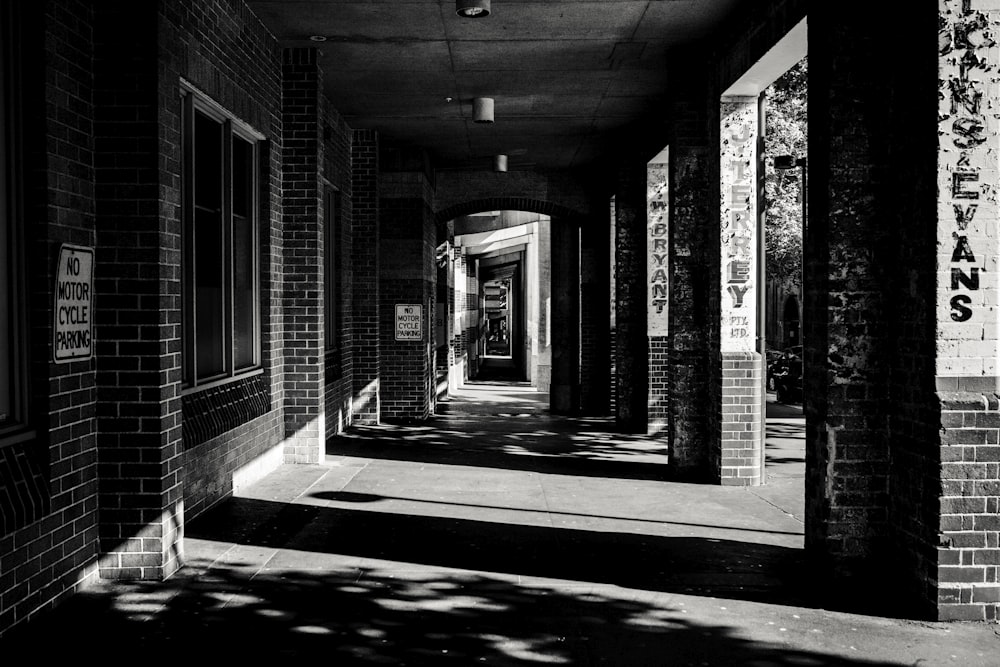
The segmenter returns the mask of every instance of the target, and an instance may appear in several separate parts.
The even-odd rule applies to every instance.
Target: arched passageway
[[[587,377],[608,377],[608,307],[595,300],[581,300],[581,292],[592,294],[602,290],[607,305],[609,286],[606,264],[602,272],[588,265],[592,257],[607,257],[607,239],[603,238],[603,252],[588,251],[596,235],[591,233],[582,214],[560,205],[522,198],[489,197],[453,205],[438,214],[438,262],[437,379],[438,397],[485,372],[525,381],[550,396],[550,409],[560,413],[608,414],[607,382],[589,383]],[[487,284],[506,284],[502,318],[492,294],[486,295]],[[502,335],[506,336],[505,355],[489,354],[489,349]],[[585,328],[588,334],[586,346],[581,344],[581,332]],[[517,205],[523,209],[491,208]]]

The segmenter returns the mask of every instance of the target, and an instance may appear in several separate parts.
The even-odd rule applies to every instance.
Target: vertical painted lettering
[[[665,336],[668,332],[669,274],[669,256],[668,252],[669,230],[669,177],[668,164],[665,157],[661,161],[651,162],[647,166],[647,333],[651,336]]]
[[[996,257],[1000,256],[996,184],[1000,179],[1000,167],[994,146],[998,137],[998,114],[988,97],[999,85],[996,39],[1000,25],[1000,14],[981,3],[964,0],[939,0],[938,192],[940,197],[938,226],[937,371],[940,376],[997,376],[997,300],[998,290]]]
[[[722,339],[723,351],[752,351],[756,343],[757,305],[757,213],[756,191],[757,97],[726,98],[722,101],[721,152],[721,204],[722,288],[723,322],[731,325],[722,327]]]

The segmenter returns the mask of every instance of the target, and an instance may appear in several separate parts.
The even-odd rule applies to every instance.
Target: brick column
[[[550,387],[550,408],[553,413],[570,414],[578,411],[580,386],[580,229],[574,220],[564,218],[551,220],[552,250],[552,326],[552,379]]]
[[[182,476],[180,302],[180,221],[174,213],[180,196],[161,201],[161,185],[171,180],[156,152],[161,124],[167,133],[179,129],[177,119],[166,116],[177,108],[177,82],[158,90],[157,21],[156,7],[131,2],[102,3],[96,8],[95,109],[94,127],[98,225],[96,249],[98,456],[101,485],[99,497],[101,577],[116,579],[163,579],[182,565],[184,512]],[[173,148],[180,147],[179,136],[173,135]],[[131,25],[135,30],[116,30],[120,25]]]
[[[454,329],[453,312],[453,266],[451,257],[453,253],[453,220],[446,223],[439,223],[437,235],[437,271],[434,343],[436,347],[435,359],[436,375],[436,398],[440,400],[448,395],[449,387],[449,376],[454,357],[454,350],[452,342]]]
[[[906,246],[893,236],[891,224],[898,212],[892,186],[888,187],[887,141],[894,131],[889,112],[894,77],[883,77],[870,64],[892,54],[884,37],[892,26],[876,22],[865,11],[845,11],[819,4],[809,18],[809,90],[824,92],[809,98],[809,208],[804,236],[804,384],[806,423],[806,551],[827,570],[824,577],[840,588],[856,576],[870,572],[888,537],[887,498],[890,455],[887,410],[891,358],[909,341],[890,339],[887,330],[892,309],[903,295],[912,302],[927,297],[910,292],[913,274],[902,276],[898,294],[886,299],[887,278],[903,267],[893,249]],[[909,391],[918,390],[927,381],[912,379]],[[900,493],[910,494],[917,488],[900,485]],[[901,559],[889,566],[898,571],[907,561]],[[910,331],[921,338],[920,324]],[[928,413],[922,407],[909,417]],[[900,109],[903,118],[915,109]],[[933,184],[924,184],[924,191],[933,191]],[[937,429],[926,423],[924,433]],[[917,343],[926,348],[929,339]]]
[[[646,220],[646,295],[648,350],[648,373],[649,383],[647,400],[648,430],[649,435],[665,434],[669,427],[670,404],[669,321],[670,264],[669,259],[669,163],[665,162],[652,162],[647,165]]]
[[[588,218],[581,231],[580,304],[581,334],[580,375],[580,407],[584,414],[603,416],[609,414],[610,360],[610,311],[608,304],[610,297],[609,235],[606,215]]]
[[[709,282],[705,278],[704,256],[709,252],[704,221],[714,211],[716,199],[714,183],[710,184],[708,173],[709,154],[707,148],[678,146],[671,151],[671,167],[674,186],[671,193],[669,244],[671,281],[669,291],[670,344],[668,368],[670,465],[673,473],[682,476],[701,476],[707,470],[710,450],[715,446],[710,429],[710,379],[705,372],[709,356]],[[718,256],[717,250],[713,247],[711,253]]]
[[[466,281],[465,300],[466,304],[465,335],[468,369],[467,368],[467,378],[473,378],[477,376],[480,363],[480,337],[479,333],[480,319],[480,291],[482,287],[479,278],[479,267],[477,259],[471,259],[466,255]]]
[[[283,345],[285,352],[284,394],[285,461],[291,463],[319,463],[325,447],[325,371],[323,314],[324,292],[323,256],[323,186],[320,167],[323,163],[321,71],[318,64],[319,51],[311,48],[296,48],[283,51],[283,133],[282,156],[284,283],[282,299],[284,315]]]
[[[708,469],[709,452],[716,447],[718,432],[714,427],[721,412],[714,386],[722,365],[709,361],[709,350],[718,350],[719,317],[715,313],[721,298],[716,282],[706,277],[718,274],[721,258],[717,226],[705,224],[707,220],[714,220],[718,209],[718,177],[713,174],[717,151],[711,148],[717,127],[718,100],[707,93],[710,77],[705,71],[689,70],[685,77],[675,76],[671,86],[669,157],[670,189],[668,201],[669,235],[667,246],[669,257],[668,330],[669,334],[668,391],[670,467],[672,475],[680,477],[704,477]]]
[[[460,247],[454,247],[451,263],[452,270],[451,277],[453,282],[451,292],[453,321],[451,345],[453,353],[451,372],[449,378],[449,390],[455,390],[462,386],[468,378],[468,357],[466,345],[467,338],[465,324],[467,317],[466,301],[465,292],[467,287],[465,250]]]
[[[353,275],[354,369],[352,413],[357,424],[376,424],[379,418],[380,351],[379,332],[379,247],[378,214],[379,198],[378,175],[378,134],[372,130],[354,130],[352,146],[352,206],[353,228],[352,259]]]
[[[721,110],[721,306],[720,339],[722,368],[721,405],[722,412],[720,450],[713,453],[721,482],[725,485],[755,485],[762,483],[763,459],[761,374],[762,368],[761,354],[755,350],[758,319],[757,282],[758,245],[757,240],[756,150],[757,146],[757,98],[723,98]]]
[[[533,385],[539,392],[549,392],[552,380],[552,315],[551,311],[552,297],[552,266],[551,262],[552,232],[552,221],[547,218],[540,218],[537,224],[537,243],[533,253],[534,265],[532,269],[537,287],[537,298],[535,302],[535,312],[529,315],[529,319],[534,318],[536,324],[534,330],[536,335],[533,347]]]
[[[436,227],[431,206],[432,193],[424,175],[419,172],[395,172],[382,175],[379,231],[381,254],[379,276],[381,308],[381,420],[386,421],[426,420],[433,411],[433,309],[436,298]]]
[[[616,419],[618,426],[626,432],[645,433],[647,428],[648,347],[647,343],[646,230],[646,163],[636,160],[621,166],[618,173],[616,197],[615,281],[616,299]]]
[[[1000,61],[993,38],[1000,30],[1000,4],[943,0],[939,1],[939,78],[937,205],[936,385],[941,404],[940,477],[940,516],[936,548],[938,563],[930,579],[937,582],[938,618],[945,620],[996,620],[1000,614],[1000,371],[997,367],[1000,351],[997,311],[1000,307],[1000,278],[998,274],[1000,206],[996,197],[996,184],[1000,179],[1000,159],[995,148],[1000,132]]]

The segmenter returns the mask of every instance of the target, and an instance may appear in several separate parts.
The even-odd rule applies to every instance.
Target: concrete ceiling
[[[437,168],[490,169],[494,154],[508,154],[510,169],[572,169],[586,167],[600,158],[616,131],[656,111],[666,94],[667,52],[689,46],[711,34],[744,0],[493,0],[491,16],[470,20],[455,15],[455,0],[249,0],[249,5],[284,46],[315,46],[321,50],[326,92],[351,127],[375,129],[395,144],[427,150]],[[472,98],[489,96],[495,99],[495,124],[475,123],[472,118]]]

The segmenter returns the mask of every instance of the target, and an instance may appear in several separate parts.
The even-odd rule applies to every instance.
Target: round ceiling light
[[[490,15],[490,0],[456,0],[456,12],[459,16],[467,18],[482,18]]]

